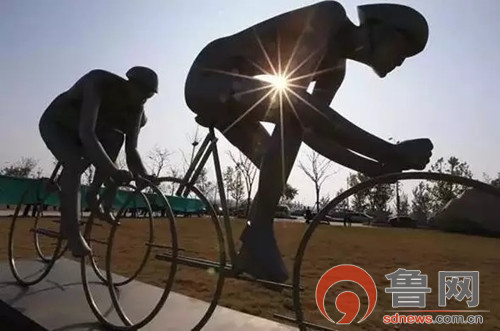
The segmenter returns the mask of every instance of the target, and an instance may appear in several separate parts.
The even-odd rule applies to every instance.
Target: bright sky
[[[147,65],[156,70],[160,77],[160,93],[146,105],[149,121],[140,138],[140,150],[144,155],[155,146],[165,147],[173,152],[172,163],[181,163],[181,149],[189,154],[190,148],[188,137],[193,135],[196,128],[193,114],[184,103],[183,86],[188,69],[200,50],[210,41],[239,31],[268,18],[315,2],[303,0],[243,1],[221,0],[63,1],[2,0],[0,4],[0,167],[23,156],[34,156],[50,173],[51,157],[39,135],[37,124],[41,114],[54,97],[72,85],[77,78],[94,68],[101,68],[123,75],[132,65]],[[430,25],[430,38],[426,50],[383,79],[378,78],[369,67],[349,62],[345,81],[332,105],[336,110],[361,127],[385,139],[392,137],[398,140],[429,137],[435,145],[434,157],[455,155],[469,163],[476,177],[481,178],[483,173],[494,175],[500,171],[500,156],[498,152],[500,115],[498,108],[500,62],[498,41],[500,1],[429,0],[393,1],[409,5],[424,13]],[[299,200],[311,204],[314,199],[313,185],[296,166],[288,182],[299,189]],[[346,169],[336,165],[332,169],[340,170],[325,185],[325,192],[334,192],[345,185]],[[341,1],[353,21],[357,23],[356,5],[381,1],[363,1],[346,0]],[[229,144],[222,139],[220,151],[228,150]],[[303,145],[298,160],[303,159],[308,148]],[[228,159],[223,152],[223,162],[228,163]]]

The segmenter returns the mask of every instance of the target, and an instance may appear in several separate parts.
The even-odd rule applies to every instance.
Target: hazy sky
[[[40,115],[54,97],[72,85],[77,78],[94,68],[102,68],[122,75],[132,65],[146,65],[155,69],[160,75],[160,93],[146,105],[149,121],[140,138],[140,150],[144,155],[156,145],[172,150],[172,163],[181,163],[181,149],[190,154],[188,136],[192,136],[196,128],[193,114],[184,103],[183,86],[188,69],[199,51],[211,40],[234,33],[275,15],[316,2],[301,0],[243,1],[225,0],[69,1],[1,0],[0,5],[0,166],[28,155],[40,160],[46,171],[50,171],[51,158],[38,133],[37,125]],[[369,67],[349,61],[345,81],[331,106],[361,127],[385,139],[392,137],[398,140],[429,137],[435,145],[434,157],[455,155],[469,163],[476,177],[481,178],[483,172],[493,175],[500,171],[500,157],[498,146],[500,140],[499,83],[500,67],[498,34],[500,30],[500,1],[416,0],[412,1],[392,1],[412,6],[422,12],[429,21],[430,37],[426,50],[383,79],[378,78]],[[309,203],[313,201],[313,186],[297,166],[292,172],[290,183],[299,189],[299,200]],[[325,185],[325,190],[332,192],[345,185],[346,169],[336,165],[332,169],[340,170]],[[356,5],[385,1],[347,1],[341,1],[353,21],[357,23]],[[222,139],[220,150],[225,152],[230,146]],[[299,159],[304,159],[308,148],[303,145]]]

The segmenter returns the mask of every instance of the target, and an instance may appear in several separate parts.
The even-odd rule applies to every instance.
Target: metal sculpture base
[[[0,263],[0,329],[5,326],[17,329],[34,330],[105,330],[102,326],[97,322],[89,307],[84,295],[81,282],[80,263],[63,258],[55,264],[53,269],[46,279],[35,285],[25,289],[15,284],[7,263]],[[208,303],[176,293],[171,292],[169,298],[156,318],[147,326],[147,330],[165,330],[166,326],[172,330],[191,330],[207,310]],[[218,306],[213,315],[203,329],[208,330],[292,330],[296,328],[222,307]],[[118,290],[119,300],[132,318],[140,318],[149,313],[150,306],[154,305],[154,300],[161,295],[162,289],[138,281],[134,281]],[[121,324],[120,320],[113,308],[107,287],[100,282],[89,267],[88,275],[94,275],[89,280],[96,301],[111,321]],[[36,262],[19,261],[19,266],[23,271],[36,270],[38,266]],[[118,281],[121,276],[114,275]]]

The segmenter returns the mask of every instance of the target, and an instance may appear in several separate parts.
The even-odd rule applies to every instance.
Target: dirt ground
[[[385,330],[389,329],[408,330],[418,329],[433,330],[472,330],[472,326],[414,325],[387,326],[382,323],[383,315],[392,314],[391,295],[384,290],[391,286],[385,275],[402,268],[421,271],[428,276],[428,285],[433,291],[426,296],[427,309],[438,309],[438,271],[463,271],[471,270],[480,272],[480,303],[477,309],[490,311],[482,313],[484,320],[481,330],[499,329],[500,324],[500,281],[500,239],[438,232],[429,230],[386,228],[354,227],[349,228],[321,225],[313,235],[307,249],[301,272],[301,283],[304,289],[302,296],[303,308],[307,320],[329,327],[353,330]],[[361,324],[354,324],[347,327],[335,326],[323,317],[316,306],[314,295],[318,280],[325,271],[338,264],[353,264],[363,268],[370,273],[377,285],[378,295],[377,305],[371,316]],[[219,304],[251,314],[273,319],[275,313],[294,316],[291,291],[276,292],[253,283],[227,278]],[[117,233],[113,261],[113,270],[122,275],[130,275],[136,270],[144,255],[149,234],[148,221],[128,219],[123,221]],[[214,227],[209,218],[178,218],[176,222],[183,255],[217,260],[218,248]],[[217,275],[212,269],[202,270],[179,265],[173,290],[203,300],[210,300],[215,286]],[[287,266],[291,271],[297,246],[306,226],[301,223],[277,222],[275,226],[276,235]],[[353,291],[360,297],[361,306],[357,321],[367,309],[366,295],[359,286],[343,282],[332,287],[326,297],[327,312],[336,321],[342,316],[335,308],[336,295],[345,290]],[[161,287],[168,272],[169,263],[154,259],[155,254],[167,250],[154,248],[148,263],[137,279]],[[16,256],[26,258],[34,256],[32,237],[28,232],[33,226],[32,219],[22,219],[16,231]],[[170,246],[169,224],[166,219],[155,219],[155,243]],[[10,218],[0,218],[0,260],[6,260]],[[107,226],[96,227],[92,237],[105,240],[110,230]],[[105,247],[93,242],[93,250],[101,266]],[[243,221],[236,219],[233,223],[233,236],[236,240],[244,225]],[[467,309],[466,303],[451,300],[446,309]],[[42,221],[42,227],[56,229],[58,225],[51,217]],[[41,244],[43,252],[50,252],[52,239],[44,239]]]

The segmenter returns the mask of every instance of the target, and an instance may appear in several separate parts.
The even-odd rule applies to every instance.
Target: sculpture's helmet
[[[429,28],[426,19],[417,11],[407,6],[396,4],[374,4],[370,5],[363,5],[358,7],[358,15],[361,24],[367,24],[381,22],[394,28],[402,33],[408,39],[409,51],[407,57],[413,56],[421,52],[425,47],[427,43],[429,34]]]
[[[151,92],[158,93],[158,77],[156,73],[151,69],[146,67],[140,66],[135,66],[131,68],[126,72],[127,78],[131,81],[145,89],[146,91]]]

